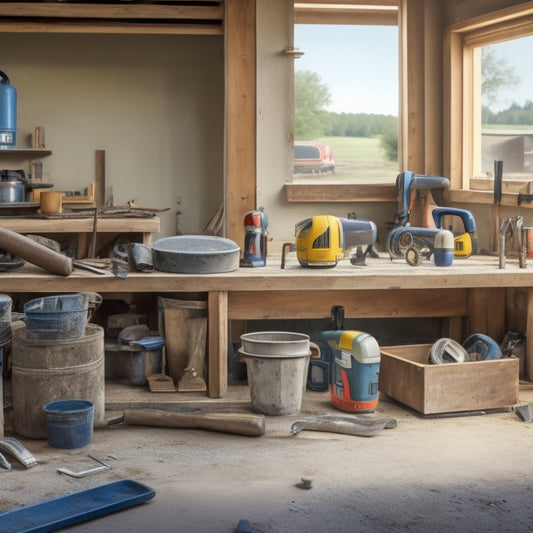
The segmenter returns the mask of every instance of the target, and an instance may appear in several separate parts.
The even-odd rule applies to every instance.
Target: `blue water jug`
[[[17,113],[17,96],[16,89],[11,85],[8,77],[4,72],[0,71],[0,149],[14,149],[16,145]]]

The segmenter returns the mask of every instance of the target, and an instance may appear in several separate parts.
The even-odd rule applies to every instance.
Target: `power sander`
[[[345,253],[352,249],[356,248],[356,253],[350,256],[350,263],[355,264],[364,264],[366,255],[372,252],[372,246],[375,242],[377,237],[377,227],[372,221],[356,218],[352,213],[352,218],[341,218],[329,215],[319,215],[304,219],[295,225],[295,235],[296,253],[298,261],[303,267],[328,268],[336,266],[339,261],[345,257]],[[360,250],[366,245],[365,251]]]
[[[448,241],[449,235],[442,233],[445,229],[445,222],[453,221],[452,225],[459,228],[458,234],[452,235],[453,241],[453,257],[466,257],[477,253],[478,246],[475,221],[470,211],[462,209],[442,206],[444,202],[443,191],[449,187],[450,183],[446,177],[421,175],[408,171],[397,174],[396,183],[398,199],[398,212],[395,217],[395,226],[388,234],[386,240],[386,247],[391,259],[405,257],[408,263],[414,265],[420,264],[424,258],[430,258],[436,247],[435,240]],[[413,227],[410,223],[410,217],[416,197],[417,191],[424,192],[426,196],[423,217],[423,227]],[[450,261],[445,260],[438,266],[447,266]]]
[[[374,410],[378,403],[378,381],[380,365],[380,349],[375,337],[363,332],[348,330],[333,330],[321,332],[313,336],[312,340],[319,346],[320,352],[317,358],[311,362],[308,383],[311,389],[318,390],[327,390],[329,381],[330,391],[330,398],[333,405],[339,409],[348,412],[366,412]]]

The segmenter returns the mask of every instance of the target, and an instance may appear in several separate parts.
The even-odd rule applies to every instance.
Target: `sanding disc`
[[[462,363],[470,360],[469,355],[463,346],[452,339],[448,338],[441,338],[434,343],[430,351],[429,358],[429,362],[432,364]]]

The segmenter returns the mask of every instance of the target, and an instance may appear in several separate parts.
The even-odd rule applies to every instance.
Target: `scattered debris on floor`
[[[306,478],[301,478],[301,481],[295,485],[298,488],[308,490],[312,488],[312,479]]]
[[[249,520],[245,519],[241,519],[238,523],[236,528],[235,529],[235,533],[253,533],[253,529],[251,524]]]
[[[525,404],[527,405],[516,406],[515,405],[514,410],[517,415],[522,421],[527,422],[531,422],[532,420],[531,413],[530,404]]]
[[[291,425],[291,432],[293,435],[298,433],[303,430],[331,432],[351,435],[368,437],[374,435],[383,429],[394,429],[397,425],[397,421],[393,418],[385,418],[379,419],[359,417],[355,415],[350,417],[344,416],[323,415],[311,420],[296,421]]]

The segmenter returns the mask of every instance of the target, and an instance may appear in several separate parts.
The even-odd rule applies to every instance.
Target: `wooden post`
[[[533,309],[533,287],[529,287],[527,290],[526,323],[526,329],[525,333],[526,337],[526,374],[529,380],[533,381]]]
[[[227,363],[228,341],[228,293],[225,291],[210,291],[208,295],[208,393],[211,398],[220,398],[225,396],[227,392]]]
[[[105,203],[105,150],[95,150],[95,192],[94,201],[96,207],[102,207]]]
[[[246,212],[256,208],[256,85],[256,11],[255,0],[227,0],[223,3],[225,8],[226,96],[225,111],[227,128],[226,135],[226,188],[225,192],[226,236],[241,244],[244,240],[243,216]]]

